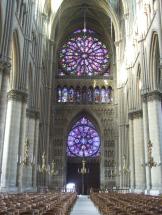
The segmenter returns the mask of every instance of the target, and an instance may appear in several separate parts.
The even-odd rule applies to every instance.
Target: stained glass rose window
[[[93,31],[87,29],[83,34],[83,30],[78,30],[74,32],[71,38],[64,44],[63,45],[59,52],[60,62],[62,68],[66,74],[74,74],[78,76],[87,75],[89,76],[94,75],[100,75],[105,73],[108,71],[109,63],[109,55],[108,51],[106,47],[99,39],[95,37],[95,35]],[[62,71],[59,73],[62,74]]]
[[[97,131],[96,130],[95,126],[85,117],[83,117],[74,125],[69,133],[67,143],[68,150],[67,148],[68,154],[70,154],[76,156],[83,157],[87,157],[91,156],[98,155],[99,150],[100,146],[100,138]]]

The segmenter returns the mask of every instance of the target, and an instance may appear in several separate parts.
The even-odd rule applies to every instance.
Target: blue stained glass
[[[72,128],[73,129],[69,132],[67,144],[67,153],[68,155],[73,154],[71,155],[82,157],[86,157],[98,155],[99,150],[100,146],[100,138],[96,130],[94,125],[85,117],[83,117],[78,121],[76,122]]]
[[[86,33],[84,29],[79,29],[74,32],[73,35],[62,47],[59,54],[60,58],[60,62],[63,69],[63,70],[69,74],[75,74],[79,76],[84,75],[89,75],[87,76],[103,74],[108,67],[109,65],[109,56],[108,51],[105,45],[101,43],[98,39],[94,37],[94,33],[92,30],[86,29]]]
[[[57,102],[61,102],[62,100],[62,91],[61,87],[57,87]]]
[[[68,91],[66,87],[65,86],[62,90],[62,102],[68,102]]]
[[[69,92],[69,100],[67,101],[71,102],[74,102],[74,91],[73,87],[70,87]]]
[[[101,103],[106,103],[106,91],[105,87],[102,87],[101,90]]]

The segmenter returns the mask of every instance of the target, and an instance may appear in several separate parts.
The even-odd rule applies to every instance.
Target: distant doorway
[[[88,160],[87,158],[86,163],[86,167],[89,171],[89,173],[84,175],[84,190],[83,192],[82,174],[79,174],[78,170],[80,170],[82,166],[82,160],[79,158],[70,158],[67,163],[67,183],[75,183],[76,187],[76,190],[78,194],[86,195],[89,194],[91,188],[95,189],[99,189],[100,187],[100,165],[98,160],[92,158]]]

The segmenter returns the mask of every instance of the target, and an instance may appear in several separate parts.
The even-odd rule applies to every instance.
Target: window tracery
[[[71,37],[67,42],[63,44],[62,48],[60,50],[59,55],[61,70],[59,71],[59,75],[63,75],[67,74],[68,75],[87,76],[98,75],[103,75],[105,72],[106,76],[110,71],[109,70],[109,52],[105,45],[95,36],[95,32],[89,29],[78,29],[73,33]]]
[[[82,157],[97,156],[99,155],[100,143],[100,138],[98,134],[94,125],[85,117],[81,117],[74,125],[69,133],[67,143],[67,152],[68,156],[75,156]]]
[[[112,98],[112,88],[111,86],[105,87],[104,86],[100,88],[100,87],[97,86],[94,88],[91,86],[87,88],[88,87],[84,86],[81,88],[78,86],[75,88],[71,86],[70,88],[69,88],[65,86],[64,87],[58,86],[56,90],[57,90],[56,95],[56,99],[58,103],[87,103],[92,104],[90,103],[100,104],[104,104],[112,103],[113,99]]]

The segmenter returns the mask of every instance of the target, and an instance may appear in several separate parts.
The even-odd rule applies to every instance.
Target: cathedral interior
[[[119,190],[125,190],[131,193],[142,193],[148,195],[160,195],[162,191],[162,14],[162,0],[156,0],[11,0],[0,0],[0,7],[0,192],[14,193],[35,192],[45,189],[58,192],[66,191],[68,184],[73,184],[78,194],[89,194],[92,189],[100,191]]]

